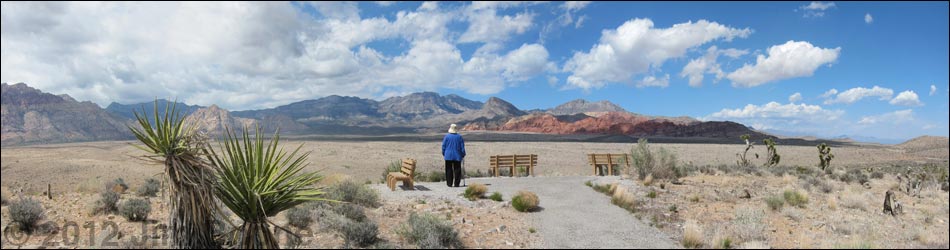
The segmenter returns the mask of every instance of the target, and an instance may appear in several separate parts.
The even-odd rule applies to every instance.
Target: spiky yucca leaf
[[[215,176],[210,164],[201,157],[202,147],[206,144],[203,139],[196,134],[194,129],[185,125],[184,119],[175,106],[166,104],[164,115],[159,116],[157,100],[154,105],[153,116],[151,121],[143,108],[141,116],[138,112],[134,113],[139,127],[128,126],[130,130],[144,146],[136,145],[134,146],[148,153],[148,158],[164,165],[169,184],[169,201],[171,212],[169,218],[170,229],[174,247],[186,249],[213,249],[220,248],[213,238],[213,227],[214,219],[219,210],[214,201]]]
[[[302,144],[289,154],[279,147],[279,132],[276,133],[270,141],[265,143],[262,130],[258,126],[253,139],[246,126],[240,139],[230,128],[226,129],[226,136],[220,147],[220,153],[211,148],[210,157],[217,170],[219,178],[216,194],[223,204],[245,222],[237,232],[241,236],[236,239],[238,248],[251,249],[274,249],[280,246],[269,227],[273,226],[286,231],[269,221],[268,217],[272,217],[285,210],[310,201],[322,200],[323,190],[313,185],[323,179],[318,172],[301,173],[306,166],[306,160],[310,153],[300,153]]]

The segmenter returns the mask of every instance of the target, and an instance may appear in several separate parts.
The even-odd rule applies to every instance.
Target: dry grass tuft
[[[854,193],[849,191],[842,194],[841,199],[841,206],[845,208],[863,211],[868,211],[868,200],[869,198],[865,195]]]
[[[482,198],[488,192],[488,188],[487,186],[483,184],[474,183],[469,185],[466,189],[464,193],[464,197],[468,199],[473,201]]]
[[[622,188],[618,188],[613,194],[611,198],[611,203],[628,211],[632,213],[637,212],[637,202],[635,196],[627,191],[626,189]]]
[[[702,226],[694,222],[687,222],[684,227],[683,235],[682,244],[685,248],[689,248],[696,249],[702,247],[704,244],[704,232]]]
[[[512,198],[511,202],[512,206],[519,212],[528,212],[533,211],[537,209],[540,201],[537,195],[531,192],[525,191],[520,191]]]

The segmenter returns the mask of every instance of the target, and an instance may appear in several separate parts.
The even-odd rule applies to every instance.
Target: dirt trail
[[[525,178],[492,178],[470,179],[466,183],[481,183],[489,186],[489,192],[501,192],[508,201],[517,191],[524,190],[536,193],[541,201],[541,211],[525,214],[541,236],[543,248],[556,249],[564,248],[573,249],[649,248],[656,249],[681,248],[664,233],[639,221],[627,211],[611,204],[607,196],[600,194],[585,186],[584,182],[597,179],[599,177],[527,177]],[[445,183],[417,183],[418,191],[408,191],[398,190],[392,193],[383,185],[377,185],[384,199],[447,199],[457,201],[464,204],[468,201],[459,196],[465,188],[448,188]]]

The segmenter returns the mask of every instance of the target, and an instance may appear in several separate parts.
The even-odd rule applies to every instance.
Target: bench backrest
[[[537,155],[531,154],[533,155],[503,155],[491,156],[490,163],[492,167],[517,167],[526,166],[533,167],[537,165],[538,158]]]
[[[416,165],[416,160],[407,158],[402,160],[402,166],[400,171],[408,177],[412,177],[413,176]]]
[[[620,165],[618,164],[630,165],[630,158],[628,154],[588,154],[589,163],[593,165],[603,165],[608,164],[615,165],[613,164]]]

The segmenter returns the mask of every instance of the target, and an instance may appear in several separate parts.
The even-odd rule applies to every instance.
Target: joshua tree
[[[763,143],[767,145],[768,154],[767,159],[767,160],[765,164],[765,167],[772,167],[776,166],[780,163],[781,159],[781,156],[777,153],[776,144],[774,140],[770,138],[768,139],[764,139]]]
[[[823,170],[825,170],[830,166],[831,162],[835,156],[831,153],[831,147],[826,144],[827,143],[823,143],[817,146],[819,152],[820,166]]]
[[[268,218],[276,215],[281,212],[306,202],[320,200],[323,192],[313,185],[323,178],[317,173],[299,173],[306,167],[305,163],[309,153],[298,154],[302,145],[289,154],[278,148],[279,133],[275,133],[274,138],[265,144],[261,128],[257,127],[254,139],[248,133],[248,128],[244,129],[243,138],[237,138],[232,130],[227,129],[227,135],[220,147],[220,153],[209,147],[210,151],[209,157],[215,166],[220,179],[215,191],[220,201],[236,215],[243,220],[243,224],[231,234],[238,249],[278,249],[279,245],[273,232],[270,229],[271,225],[292,235],[291,232],[274,224]]]
[[[157,100],[154,105],[153,117],[149,118],[144,109],[142,114],[135,112],[135,117],[140,127],[129,127],[133,134],[145,146],[135,145],[136,147],[149,153],[146,158],[164,165],[166,176],[169,182],[170,228],[173,247],[185,249],[216,249],[220,247],[213,238],[213,225],[218,209],[214,201],[215,174],[210,164],[202,158],[202,148],[206,141],[196,134],[194,128],[184,124],[184,118],[174,105],[166,105],[164,114],[159,116]]]
[[[751,161],[748,160],[747,155],[750,150],[754,148],[754,142],[750,141],[751,137],[748,133],[739,137],[743,140],[746,143],[746,147],[745,151],[741,154],[737,154],[737,158],[739,158],[737,162],[738,166],[743,167],[753,166],[752,165]],[[755,154],[756,159],[758,159],[758,154]]]

